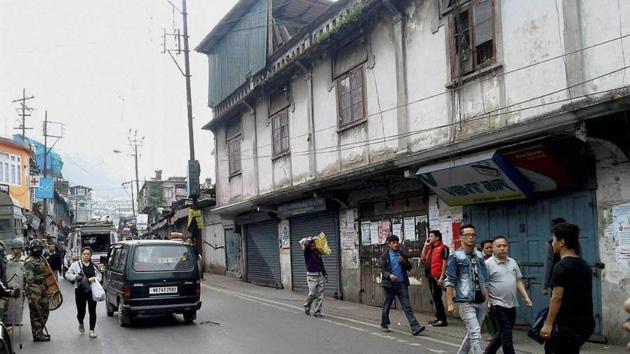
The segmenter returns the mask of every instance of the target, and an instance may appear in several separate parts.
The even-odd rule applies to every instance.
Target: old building
[[[226,269],[236,269],[250,282],[305,291],[304,262],[297,241],[325,231],[334,253],[324,259],[329,274],[328,293],[342,299],[380,305],[382,297],[376,260],[386,235],[396,234],[404,238],[404,246],[417,258],[428,229],[440,229],[451,247],[459,247],[459,226],[469,221],[477,226],[480,237],[509,236],[512,256],[520,261],[535,305],[533,309],[519,308],[518,322],[527,323],[548,300],[542,295],[542,264],[552,218],[561,217],[581,227],[583,256],[593,268],[593,290],[598,336],[620,342],[621,305],[630,290],[630,244],[625,236],[630,198],[630,183],[627,178],[630,130],[627,115],[630,99],[627,84],[629,55],[624,51],[630,26],[630,5],[619,1],[606,6],[595,0],[572,2],[484,0],[477,1],[363,0],[315,1],[241,0],[196,48],[209,57],[209,104],[215,115],[205,127],[215,136],[217,213],[224,229]],[[430,297],[422,283],[422,271],[415,267],[410,291],[415,309],[430,309]]]
[[[87,222],[92,220],[92,213],[93,209],[92,198],[92,188],[80,185],[69,186],[69,202],[71,206],[74,211],[75,217],[74,221],[79,222]]]
[[[176,202],[188,198],[187,190],[186,177],[170,177],[164,181],[162,178],[162,170],[155,170],[156,176],[150,180],[143,183],[140,189],[138,197],[139,213],[146,213],[149,217],[149,223],[152,223],[159,219],[161,215],[171,212],[171,205]]]

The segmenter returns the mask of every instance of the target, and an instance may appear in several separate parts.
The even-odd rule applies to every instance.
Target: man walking
[[[317,249],[314,241],[308,239],[304,244],[305,246],[304,255],[307,271],[307,280],[309,292],[304,307],[305,314],[310,316],[311,309],[314,302],[314,312],[313,316],[318,317],[323,317],[321,310],[324,296],[325,284],[327,275],[321,255]]]
[[[44,332],[49,313],[49,296],[47,290],[47,285],[45,279],[46,275],[46,260],[42,257],[44,246],[42,240],[34,239],[30,245],[31,253],[24,265],[25,289],[26,294],[29,304],[29,309],[33,340],[37,342],[50,341],[50,336]]]
[[[436,312],[436,319],[428,323],[434,327],[443,327],[447,326],[447,321],[446,314],[442,300],[442,290],[444,282],[447,262],[449,254],[449,249],[442,241],[442,233],[438,230],[433,230],[429,232],[429,236],[423,248],[421,261],[425,266],[425,274],[427,278],[429,287],[432,297]]]
[[[414,336],[418,335],[425,330],[425,326],[421,326],[417,320],[414,314],[410,304],[408,291],[409,281],[407,272],[412,269],[412,265],[408,258],[403,252],[399,250],[399,238],[394,235],[390,235],[386,241],[388,248],[381,257],[380,262],[381,275],[382,279],[381,284],[384,290],[384,301],[382,311],[381,329],[385,332],[390,332],[389,325],[390,325],[389,314],[393,301],[397,297],[406,316]]]
[[[485,303],[487,294],[486,285],[487,273],[482,253],[475,249],[476,237],[476,228],[472,225],[464,225],[461,229],[461,237],[462,247],[451,254],[448,260],[446,278],[448,312],[454,316],[456,302],[458,306],[458,311],[467,329],[467,333],[459,349],[458,354],[465,354],[472,350],[472,354],[482,354],[480,326],[486,316],[487,308]]]
[[[578,354],[581,347],[594,331],[595,324],[593,316],[592,287],[592,271],[590,266],[580,257],[579,230],[578,226],[567,223],[559,223],[553,227],[553,240],[552,245],[554,253],[560,257],[560,261],[554,266],[550,282],[552,289],[552,294],[546,322],[539,334],[546,339],[545,348],[546,353],[565,354]],[[551,336],[553,325],[558,333],[552,338]]]
[[[516,318],[516,307],[518,307],[517,290],[524,299],[525,305],[531,307],[532,303],[526,291],[525,286],[522,280],[522,274],[516,261],[508,256],[509,250],[509,244],[507,238],[503,236],[499,236],[494,239],[493,244],[494,251],[493,256],[485,261],[488,274],[487,282],[489,299],[491,307],[490,316],[498,326],[498,333],[495,334],[489,345],[485,350],[484,354],[495,354],[501,346],[504,354],[515,354],[512,338],[512,332]]]

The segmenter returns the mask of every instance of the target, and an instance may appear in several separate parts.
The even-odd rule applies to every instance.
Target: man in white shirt
[[[499,328],[498,332],[492,339],[484,354],[495,354],[501,346],[504,354],[514,354],[514,349],[512,339],[512,331],[516,317],[516,307],[518,307],[517,290],[524,299],[525,304],[531,308],[532,302],[527,294],[520,269],[516,261],[508,256],[508,250],[509,246],[507,238],[503,236],[499,236],[493,239],[493,255],[485,261],[488,274],[487,284],[488,288],[490,312]]]

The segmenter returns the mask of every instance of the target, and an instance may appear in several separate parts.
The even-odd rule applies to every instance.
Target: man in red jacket
[[[425,266],[425,274],[428,280],[430,291],[432,295],[433,301],[436,311],[436,320],[429,322],[432,327],[443,327],[447,326],[447,322],[446,315],[442,299],[442,289],[445,276],[447,261],[449,254],[449,249],[442,241],[442,233],[438,230],[431,230],[423,249],[421,261]]]

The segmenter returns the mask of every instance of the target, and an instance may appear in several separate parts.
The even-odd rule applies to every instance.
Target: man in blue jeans
[[[482,354],[481,345],[481,331],[480,326],[486,316],[487,310],[486,302],[487,298],[486,282],[487,272],[482,253],[475,249],[476,237],[476,228],[471,225],[466,225],[461,228],[461,239],[462,247],[450,255],[447,264],[445,288],[447,288],[447,310],[450,315],[455,315],[455,302],[458,306],[458,311],[467,328],[467,333],[459,349],[458,354],[467,354],[472,350],[472,354]]]
[[[394,235],[387,237],[388,248],[383,254],[380,260],[380,264],[382,280],[381,284],[384,290],[384,302],[382,310],[382,314],[381,329],[385,332],[390,332],[389,327],[390,322],[389,317],[389,313],[394,300],[397,296],[410,325],[413,336],[419,335],[426,328],[420,325],[414,314],[410,304],[408,291],[409,281],[407,273],[412,267],[411,263],[406,255],[399,250],[399,238]]]

